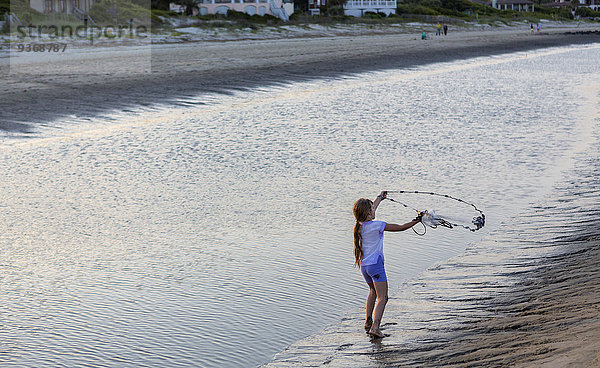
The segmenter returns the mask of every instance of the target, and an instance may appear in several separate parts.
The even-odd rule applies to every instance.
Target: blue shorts
[[[387,281],[387,278],[384,266],[383,258],[380,256],[377,263],[372,265],[361,266],[361,272],[364,278],[367,283],[380,282]]]

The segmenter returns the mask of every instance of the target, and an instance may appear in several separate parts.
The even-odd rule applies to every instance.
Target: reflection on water
[[[359,273],[352,267],[351,206],[356,197],[376,195],[381,189],[423,189],[452,194],[480,205],[488,217],[488,226],[479,233],[437,230],[421,238],[411,233],[386,235],[386,261],[393,290],[436,262],[455,256],[546,193],[557,177],[555,162],[574,153],[574,145],[591,131],[578,117],[582,96],[579,86],[597,77],[598,71],[580,61],[598,57],[598,48],[558,49],[540,56],[520,54],[459,63],[434,65],[413,70],[371,73],[340,80],[319,81],[226,96],[201,96],[187,107],[165,108],[77,125],[64,121],[45,128],[38,138],[22,141],[6,139],[0,149],[3,179],[0,184],[2,271],[2,366],[187,366],[218,367],[257,366],[291,343],[338,321],[345,312],[362,307],[365,289]],[[377,213],[381,219],[400,222],[414,215],[385,202]]]
[[[600,91],[596,89],[589,117],[593,143],[578,148],[571,167],[556,184],[552,192],[487,234],[483,239],[473,244],[461,255],[438,263],[404,285],[389,301],[382,329],[389,336],[381,340],[370,340],[361,328],[365,312],[357,310],[345,316],[340,323],[291,345],[265,367],[273,368],[314,366],[343,367],[447,367],[513,366],[526,367],[563,365],[594,366],[599,324],[597,313],[600,297],[600,288],[598,263],[600,259],[600,200]]]

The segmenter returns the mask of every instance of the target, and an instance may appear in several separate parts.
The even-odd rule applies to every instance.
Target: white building
[[[579,0],[579,5],[581,6],[588,7],[595,11],[600,11],[600,0]]]
[[[524,12],[531,11],[531,12],[535,11],[535,5],[532,1],[526,0],[491,0],[491,6],[497,9],[503,10],[526,11]]]
[[[561,0],[553,2],[544,4],[545,6],[555,8],[565,8],[570,9],[574,12],[576,8],[581,7],[588,7],[593,10],[600,11],[600,0],[572,0],[574,1],[566,0]]]
[[[294,3],[282,0],[201,0],[198,4],[200,15],[215,14],[227,14],[228,10],[243,12],[250,15],[260,15],[262,16],[268,14],[278,17],[285,21],[289,21],[289,17],[294,11]]]
[[[344,14],[347,15],[359,17],[363,15],[367,12],[381,13],[385,13],[387,15],[396,14],[397,4],[397,0],[348,0],[344,6]]]

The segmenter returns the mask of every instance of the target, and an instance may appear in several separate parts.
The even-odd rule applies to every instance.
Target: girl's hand
[[[382,191],[377,197],[373,203],[373,218],[375,218],[375,212],[377,208],[381,201],[382,201],[386,198],[387,194],[387,191]]]

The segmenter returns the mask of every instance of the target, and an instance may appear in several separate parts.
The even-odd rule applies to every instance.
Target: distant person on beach
[[[448,27],[445,23],[443,26],[443,31],[445,36],[447,35],[448,29]]]
[[[534,28],[532,23],[530,25],[532,35],[534,32]]]
[[[441,24],[438,22],[436,25],[436,35],[439,36],[441,35]]]
[[[383,237],[384,231],[396,232],[410,229],[421,221],[420,216],[409,222],[402,225],[387,223],[383,221],[375,221],[375,212],[380,202],[386,198],[388,192],[382,191],[374,201],[364,198],[358,199],[353,206],[353,211],[356,221],[354,228],[354,244],[355,266],[360,268],[362,274],[369,287],[369,292],[366,302],[366,319],[364,327],[372,337],[383,338],[384,334],[380,330],[381,321],[388,298],[388,284],[384,266],[383,243]]]
[[[424,40],[428,39],[427,35],[425,31],[423,31],[421,35],[421,39]]]

